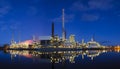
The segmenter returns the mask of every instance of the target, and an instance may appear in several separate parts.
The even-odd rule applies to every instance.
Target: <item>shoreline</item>
[[[20,51],[25,50],[29,50],[42,51],[73,51],[86,50],[112,50],[112,48],[43,48],[31,49],[22,48],[20,49],[14,49],[10,48],[12,49],[6,49],[9,50],[22,50]]]

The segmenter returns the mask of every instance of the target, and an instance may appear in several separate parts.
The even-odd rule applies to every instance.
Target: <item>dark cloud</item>
[[[81,16],[81,20],[86,21],[97,21],[99,19],[99,15],[91,14],[84,14]]]

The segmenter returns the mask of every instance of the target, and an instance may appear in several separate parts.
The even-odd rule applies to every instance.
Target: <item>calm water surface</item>
[[[54,51],[50,52],[52,51],[47,52],[39,51],[26,51],[28,50],[21,51],[13,50],[9,50],[7,51],[0,51],[0,66],[1,68],[10,69],[120,69],[120,55],[119,51],[115,51],[99,50],[86,50],[82,51],[84,50],[78,51]]]

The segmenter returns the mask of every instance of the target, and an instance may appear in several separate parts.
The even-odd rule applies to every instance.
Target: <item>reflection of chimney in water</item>
[[[52,35],[51,35],[54,39],[54,22],[52,22]]]

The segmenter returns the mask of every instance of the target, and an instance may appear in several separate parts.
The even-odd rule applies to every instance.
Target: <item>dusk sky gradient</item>
[[[43,36],[50,36],[51,34],[51,23],[54,22],[55,24],[55,34],[59,35],[61,38],[62,32],[62,10],[64,7],[65,11],[65,27],[67,34],[67,38],[68,38],[70,34],[75,34],[75,37],[77,41],[82,42],[80,41],[84,38],[86,42],[90,40],[93,35],[94,35],[95,40],[99,42],[104,44],[113,45],[120,44],[120,0],[0,0],[0,44],[9,43],[11,43],[10,42],[12,38],[12,34],[14,31],[14,37],[17,42],[19,38],[18,38],[20,34],[20,37],[21,41],[32,39],[32,36],[35,35],[36,37]]]

